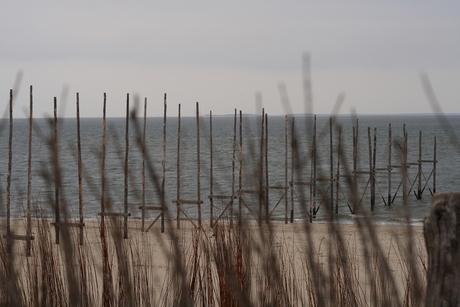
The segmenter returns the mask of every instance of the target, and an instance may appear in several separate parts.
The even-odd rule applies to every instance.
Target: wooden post
[[[330,138],[330,188],[330,200],[331,208],[330,206],[331,219],[332,221],[332,214],[334,210],[334,201],[333,203],[334,197],[334,169],[333,162],[334,164],[333,157],[333,121],[332,117],[329,118]]]
[[[288,198],[288,191],[287,193],[288,185],[288,117],[286,114],[285,119],[285,180],[284,185],[285,189],[284,193],[285,193],[284,199],[285,197],[285,224],[289,223],[288,222],[288,207],[289,203]]]
[[[177,205],[177,213],[176,220],[178,230],[180,227],[180,201],[179,203],[180,197],[180,130],[180,126],[181,120],[180,122],[181,114],[181,106],[179,103],[178,110],[178,120],[177,141],[177,161],[176,165],[177,171],[176,177],[177,183],[177,188],[176,199],[178,200]]]
[[[242,224],[242,201],[241,199],[242,183],[243,159],[243,133],[242,128],[243,130],[242,122],[243,118],[242,114],[242,110],[240,110],[239,113],[239,177],[238,198],[238,222],[240,227]]]
[[[34,87],[30,86],[30,102],[29,125],[29,130],[28,153],[28,181],[27,204],[27,227],[26,234],[27,256],[31,256],[31,237],[32,233],[31,224],[31,213],[32,191],[32,142],[33,120],[33,88]]]
[[[213,195],[213,186],[214,182],[213,171],[213,142],[212,123],[212,111],[210,111],[210,195]],[[210,226],[212,229],[213,225],[213,208],[214,206],[213,197],[209,197],[210,201]]]
[[[357,207],[358,203],[358,165],[357,167],[358,159],[358,125],[354,126],[353,127],[353,179],[354,187],[352,192],[353,198],[352,210],[352,214],[356,214]]]
[[[60,243],[60,196],[59,169],[59,165],[58,158],[59,160],[58,149],[58,143],[57,120],[57,99],[58,98],[54,97],[54,111],[53,132],[52,155],[54,172],[55,194],[55,243],[58,244]]]
[[[166,135],[167,113],[167,95],[168,94],[164,93],[164,111],[163,132],[163,146],[162,167],[162,172],[161,193],[161,202],[162,206],[161,211],[161,232],[164,233],[165,229],[165,211],[167,208],[165,207],[166,203],[165,196],[165,183],[166,161]]]
[[[237,143],[236,145],[237,137],[237,109],[235,109],[234,112],[234,124],[232,152],[232,186],[231,191],[230,212],[230,228],[234,227],[233,226],[233,207],[235,195],[235,169],[236,153],[236,149]]]
[[[259,207],[258,220],[260,226],[262,223],[262,213],[264,201],[264,181],[263,175],[264,165],[264,134],[265,130],[264,126],[265,122],[265,114],[264,109],[262,109],[261,124],[261,134],[260,143],[259,168],[258,172],[259,180],[259,196],[258,194],[259,202]]]
[[[200,182],[201,178],[200,174],[201,170],[200,155],[200,131],[199,110],[199,104],[200,103],[196,102],[196,129],[197,137],[196,135],[197,141],[197,190],[198,212],[198,222],[200,229],[202,225],[202,219],[201,214],[202,216],[201,207],[201,194],[200,192],[201,186]]]
[[[268,162],[268,115],[269,114],[265,113],[265,137],[264,148],[265,152],[264,157],[265,167],[265,217],[266,223],[269,223],[270,214],[269,205],[269,183]]]
[[[10,92],[9,109],[9,132],[8,155],[8,164],[7,183],[7,187],[6,191],[7,195],[6,201],[7,215],[7,226],[6,233],[7,237],[10,237],[11,233],[10,217],[11,195],[11,187],[12,165],[12,156],[13,158],[12,149],[13,127],[13,91],[11,88]]]
[[[375,207],[375,196],[376,176],[376,156],[377,136],[377,128],[374,128],[373,144],[372,163],[372,178],[373,178],[371,186],[371,202],[373,205],[372,209],[373,208]]]
[[[419,150],[418,169],[418,180],[417,199],[421,199],[422,195],[422,132],[420,129],[419,134]]]
[[[142,179],[142,195],[141,200],[142,204],[141,217],[142,222],[141,223],[141,231],[144,232],[145,216],[146,195],[145,176],[145,165],[146,143],[146,118],[147,102],[147,98],[145,98],[144,103],[144,119],[143,123],[142,150],[142,168],[141,173]]]
[[[433,194],[436,193],[436,172],[437,160],[436,151],[437,147],[436,140],[436,136],[434,136],[434,150],[433,167]]]
[[[291,207],[290,218],[290,222],[293,223],[294,217],[294,189],[295,169],[295,152],[297,147],[297,143],[295,133],[295,119],[293,116],[291,124],[291,177],[290,181],[291,199]]]
[[[341,161],[340,161],[342,157],[341,156],[341,143],[342,127],[343,126],[339,125],[338,130],[338,137],[337,156],[338,156],[337,161],[336,183],[336,198],[335,209],[335,213],[338,214],[339,193],[340,183],[340,165]]]
[[[438,193],[433,196],[431,211],[424,223],[424,235],[428,258],[426,299],[425,306],[458,306],[460,303],[460,270],[460,246],[458,243],[460,240],[460,193]]]
[[[370,186],[370,194],[371,211],[375,210],[374,209],[375,203],[375,192],[373,188],[374,188],[374,178],[373,159],[372,149],[371,134],[370,127],[368,127],[368,139],[369,159],[369,170],[370,178],[369,176]]]
[[[103,104],[103,109],[102,132],[102,141],[101,164],[101,218],[101,237],[105,238],[105,186],[106,182],[105,177],[105,170],[106,148],[106,93],[104,93]]]
[[[392,202],[391,182],[392,162],[392,139],[391,126],[391,122],[389,125],[388,144],[388,151],[389,149],[388,156],[388,202],[388,206],[391,206]]]
[[[79,232],[80,240],[80,245],[83,245],[84,239],[83,227],[84,227],[83,203],[83,184],[82,177],[83,179],[82,168],[82,162],[81,145],[80,122],[79,96],[79,93],[76,93],[76,101],[77,133],[77,154],[78,172],[79,194],[79,202],[80,234]]]
[[[314,221],[311,219],[316,218],[316,188],[317,160],[317,150],[316,145],[317,147],[316,132],[316,115],[314,115],[313,130],[313,135],[312,156],[312,165],[310,186],[311,188],[311,193],[310,222]]]
[[[126,107],[126,115],[125,138],[125,150],[124,173],[124,214],[125,212],[124,219],[124,231],[123,238],[126,239],[128,238],[128,170],[129,148],[129,94],[127,94]]]

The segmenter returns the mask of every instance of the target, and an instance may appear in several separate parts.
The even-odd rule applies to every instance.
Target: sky
[[[232,114],[235,109],[248,113],[259,113],[262,106],[269,115],[311,112],[318,114],[331,114],[340,94],[345,97],[338,113],[377,114],[432,113],[420,80],[421,73],[427,73],[443,111],[447,113],[460,113],[460,1],[328,1],[264,0],[202,1],[70,0],[48,1],[0,0],[0,112],[4,112],[8,105],[10,89],[16,86],[14,117],[28,117],[29,87],[33,85],[35,117],[46,117],[53,113],[53,99],[57,97],[59,115],[65,117],[75,117],[75,96],[78,91],[80,98],[80,113],[82,117],[102,117],[103,93],[107,94],[107,117],[124,117],[126,110],[126,96],[130,95],[131,106],[147,98],[147,116],[163,116],[163,95],[167,92],[168,116],[176,116],[181,103],[182,116],[194,116],[196,102],[200,103],[200,114]],[[310,66],[312,107],[306,108],[303,82],[305,62]],[[289,104],[282,103],[280,87],[285,87]]]

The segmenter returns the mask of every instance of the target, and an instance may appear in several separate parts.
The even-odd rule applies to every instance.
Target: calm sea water
[[[392,165],[402,164],[398,144],[402,144],[404,125],[408,135],[408,163],[418,162],[420,130],[422,134],[422,160],[434,160],[434,137],[437,137],[437,151],[436,192],[459,191],[460,181],[457,170],[460,165],[460,155],[449,135],[434,116],[415,116],[358,116],[358,171],[369,171],[368,126],[372,132],[377,129],[377,145],[376,168],[386,168],[388,164],[388,136],[390,123],[394,143],[392,149]],[[53,130],[45,119],[34,120],[32,155],[32,180],[31,191],[33,212],[53,219],[54,184],[47,177],[52,170],[49,142]],[[100,210],[102,129],[102,119],[81,119],[81,135],[83,163],[83,183],[84,213],[86,219],[97,219],[97,214]],[[123,212],[125,144],[125,119],[110,118],[107,123],[107,144],[106,161],[107,195],[111,201],[113,212]],[[368,212],[376,222],[390,224],[403,222],[404,211],[400,169],[393,168],[391,190],[397,193],[391,206],[385,205],[388,192],[388,172],[377,171],[376,209],[370,213],[370,190],[366,186],[369,178],[367,174],[359,174],[358,185],[362,208]],[[213,117],[213,162],[214,194],[232,195],[232,165],[234,130],[233,116]],[[59,162],[62,174],[62,200],[67,203],[73,215],[77,218],[78,208],[78,174],[76,148],[77,133],[75,119],[62,119],[59,124],[60,157]],[[12,185],[11,190],[11,214],[15,217],[24,217],[27,201],[28,119],[15,119],[14,124]],[[270,186],[284,186],[286,173],[290,182],[291,174],[290,123],[289,127],[287,171],[286,160],[285,117],[268,117],[268,178]],[[181,199],[196,200],[198,196],[196,118],[181,118],[180,151]],[[258,181],[255,177],[260,150],[260,117],[243,117],[243,159],[242,180],[243,190],[257,189]],[[134,219],[141,216],[142,168],[142,154],[136,142],[135,128],[131,122],[129,129],[129,209]],[[200,197],[203,201],[202,212],[204,221],[209,221],[210,203],[210,118],[204,115],[200,120]],[[166,170],[165,185],[167,203],[171,210],[175,212],[174,200],[177,192],[177,170],[178,118],[167,118]],[[307,181],[311,175],[310,151],[312,147],[311,120],[297,116],[295,129],[299,145],[298,157],[303,164],[296,176],[296,181]],[[423,163],[422,185],[426,187],[419,201],[411,191],[409,199],[413,223],[420,223],[429,211],[433,188],[433,163]],[[157,175],[161,176],[163,145],[163,118],[148,118],[146,126],[147,153],[152,162]],[[317,142],[318,158],[317,177],[330,177],[330,140],[328,116],[317,116]],[[1,214],[5,216],[5,206],[8,164],[8,125],[1,126],[0,137],[0,182],[2,207]],[[352,169],[353,128],[357,120],[345,116],[337,118],[342,127],[342,149],[345,153],[347,168]],[[348,192],[346,178],[340,178],[341,186],[337,217],[341,222],[350,223],[355,219],[347,204]],[[275,221],[284,221],[285,203],[282,190],[270,190],[269,199],[272,210],[279,203],[272,216]],[[296,221],[305,221],[298,196],[303,195],[305,206],[309,206],[309,187],[295,186],[294,217]],[[148,177],[146,183],[146,205],[159,205],[159,200],[152,181]],[[321,204],[321,193],[328,190],[329,182],[318,181],[317,203],[322,205],[315,220],[325,220],[325,204]],[[338,132],[333,130],[333,170],[335,175],[337,164]],[[460,133],[460,116],[447,116],[453,133]],[[409,182],[417,189],[416,177],[419,167],[412,165],[408,171]],[[254,210],[258,209],[258,200],[245,193],[244,198],[249,207]],[[237,150],[235,162],[234,189],[238,189],[239,155]],[[184,209],[193,219],[198,217],[196,205],[184,205]],[[214,216],[218,216],[226,204],[215,200]],[[251,219],[249,211],[245,209],[245,214]],[[291,195],[289,191],[289,207],[291,207]],[[148,212],[147,216],[150,220],[153,214]],[[239,143],[239,121],[237,131]]]

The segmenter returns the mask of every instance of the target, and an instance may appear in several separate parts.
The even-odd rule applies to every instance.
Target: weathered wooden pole
[[[288,207],[289,203],[288,198],[288,152],[288,117],[286,114],[285,119],[285,180],[284,184],[285,190],[284,189],[285,209],[285,224],[289,223],[288,222]]]
[[[418,185],[416,198],[419,199],[421,199],[422,195],[422,132],[420,129],[419,134],[419,150],[418,169]]]
[[[460,193],[436,193],[432,200],[432,205],[430,213],[424,222],[424,235],[428,258],[427,275],[427,285],[425,306],[460,306],[460,300],[460,265]]]
[[[388,189],[388,200],[387,205],[391,207],[392,201],[391,180],[392,164],[392,138],[391,123],[389,124],[388,143]]]
[[[213,186],[214,182],[213,167],[213,135],[212,126],[213,128],[212,121],[212,111],[210,111],[210,116],[209,114],[210,122],[210,130],[209,128],[210,134],[210,193],[211,197],[209,197],[210,201],[210,226],[212,229],[213,225],[213,210],[214,204],[212,194],[213,196]]]
[[[241,195],[243,179],[242,175],[243,169],[243,128],[242,124],[243,120],[242,110],[240,110],[239,113],[239,176],[238,197],[238,222],[241,227],[242,223],[242,202]]]
[[[317,167],[317,152],[316,123],[316,115],[314,115],[313,128],[312,152],[312,163],[311,178],[310,185],[311,189],[310,206],[310,222],[312,222],[314,217],[315,219],[316,217],[316,199],[317,195],[316,195]]]
[[[28,153],[28,172],[27,207],[27,221],[26,240],[27,256],[31,256],[31,238],[32,234],[31,223],[31,213],[32,191],[32,148],[33,114],[33,88],[34,87],[30,86],[30,90],[29,127]]]
[[[83,245],[84,241],[84,231],[83,233],[84,226],[83,203],[83,176],[82,167],[83,169],[82,163],[81,142],[80,119],[79,97],[79,93],[77,91],[76,96],[76,100],[77,134],[77,153],[78,173],[79,195],[79,217],[80,221],[79,225],[80,229],[79,236],[80,241],[80,245]]]
[[[126,107],[126,114],[125,137],[125,150],[124,173],[124,218],[123,222],[124,226],[124,231],[123,238],[126,239],[128,238],[128,179],[129,175],[128,172],[129,150],[129,94],[127,94]]]
[[[230,226],[232,229],[233,225],[233,208],[235,196],[235,180],[236,182],[235,173],[236,154],[237,140],[237,109],[235,109],[234,112],[234,122],[233,133],[232,154],[232,183],[231,192],[230,209]]]
[[[259,164],[258,168],[259,184],[258,190],[259,188],[259,193],[258,197],[259,203],[258,221],[260,226],[262,223],[262,218],[263,214],[262,213],[264,202],[264,178],[263,174],[264,168],[264,134],[265,130],[264,126],[265,122],[265,114],[264,109],[262,109],[261,122],[261,130],[260,147]]]
[[[102,132],[102,140],[101,163],[101,215],[100,213],[101,219],[101,237],[105,238],[105,186],[106,182],[105,177],[105,170],[106,148],[106,93],[104,93],[103,98],[103,109]]]
[[[59,165],[58,142],[57,119],[57,99],[58,98],[54,97],[54,113],[53,130],[52,155],[54,172],[55,194],[55,243],[58,244],[60,243],[60,198]]]
[[[141,231],[144,232],[145,220],[145,216],[146,194],[145,172],[145,165],[146,143],[146,118],[147,102],[147,98],[145,98],[144,103],[144,118],[143,122],[142,149],[142,170],[141,168],[142,191],[141,204],[142,202],[141,219]]]
[[[294,190],[295,168],[295,152],[297,148],[297,142],[295,134],[295,119],[293,116],[291,124],[291,176],[290,180],[291,202],[290,222],[293,223],[294,217]]]
[[[375,210],[374,209],[375,203],[375,192],[373,188],[374,188],[374,178],[373,159],[372,149],[371,132],[370,127],[368,127],[368,139],[369,159],[369,172],[370,192],[371,196],[370,194],[371,211]]]
[[[336,199],[335,206],[335,213],[338,214],[339,193],[340,183],[340,167],[342,155],[341,150],[341,143],[342,127],[340,124],[338,127],[338,136],[337,155],[337,163],[336,182],[336,196],[335,201]]]
[[[200,149],[200,127],[199,108],[199,104],[200,103],[196,102],[196,131],[197,153],[197,194],[198,216],[198,224],[201,229],[202,225],[202,221],[201,202],[201,170]]]
[[[176,220],[178,230],[180,227],[180,175],[180,131],[181,125],[180,127],[181,121],[181,106],[179,103],[178,108],[178,120],[177,141],[177,160],[176,164],[177,172],[176,176],[177,186],[176,190],[177,208],[177,213]]]
[[[269,223],[270,214],[269,205],[269,191],[270,189],[269,184],[269,180],[268,159],[268,115],[266,112],[265,117],[265,134],[264,149],[265,153],[264,155],[264,159],[265,167],[264,165],[265,171],[265,217],[266,223]]]
[[[8,155],[8,164],[7,183],[7,187],[6,191],[7,195],[6,201],[7,215],[7,225],[6,234],[9,239],[11,232],[10,218],[11,196],[11,188],[12,166],[12,156],[13,158],[12,149],[13,127],[13,91],[14,90],[10,89],[9,112],[9,132]]]
[[[434,147],[433,164],[433,194],[436,193],[436,173],[437,160],[436,150],[437,152],[436,136],[434,136]]]
[[[161,232],[164,233],[165,229],[165,211],[168,209],[164,206],[166,205],[165,192],[165,184],[166,162],[166,138],[167,116],[167,95],[168,94],[164,93],[164,109],[163,130],[163,146],[162,167],[162,172],[161,193],[161,202],[162,206],[161,211]]]
[[[329,138],[330,144],[330,194],[330,202],[331,206],[330,209],[331,217],[334,210],[334,201],[333,203],[334,197],[334,169],[333,162],[334,164],[333,155],[333,119],[331,116],[329,119],[329,132],[330,140]]]

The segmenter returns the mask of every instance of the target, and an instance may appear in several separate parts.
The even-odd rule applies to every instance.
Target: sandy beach
[[[100,237],[100,221],[85,221],[83,247],[78,244],[78,227],[71,227],[71,245],[67,244],[68,237],[61,235],[61,244],[55,244],[54,228],[49,221],[39,223],[35,219],[32,223],[33,235],[31,257],[26,257],[26,245],[24,241],[14,240],[14,261],[18,266],[19,276],[28,276],[34,272],[30,265],[34,263],[41,268],[44,264],[43,257],[47,257],[40,244],[51,250],[55,258],[55,268],[64,268],[66,264],[65,250],[72,248],[74,266],[82,265],[83,255],[88,281],[94,288],[89,296],[96,302],[101,299],[103,282],[104,261],[109,264],[115,282],[120,262],[120,257],[127,260],[131,278],[138,286],[143,283],[143,277],[148,284],[145,290],[150,292],[154,302],[162,302],[163,298],[174,285],[173,278],[178,258],[187,270],[196,263],[206,271],[204,262],[211,261],[214,269],[218,269],[219,238],[235,248],[238,242],[230,237],[227,223],[222,223],[216,228],[210,228],[206,222],[199,231],[192,224],[182,221],[180,230],[175,227],[175,221],[167,221],[165,232],[161,234],[159,221],[147,232],[141,232],[141,221],[129,221],[128,239],[122,239],[121,224],[114,226],[106,222],[107,238],[104,244]],[[255,284],[263,281],[265,255],[275,255],[275,261],[283,265],[284,272],[290,274],[293,281],[309,279],[312,259],[325,276],[336,270],[331,265],[337,267],[338,259],[346,259],[353,276],[353,281],[361,291],[364,298],[370,300],[370,287],[375,276],[366,269],[366,263],[372,262],[376,273],[378,250],[385,257],[398,289],[404,294],[407,283],[407,261],[415,261],[422,274],[426,261],[426,256],[422,226],[374,225],[370,230],[349,224],[328,224],[324,223],[302,224],[298,223],[290,224],[274,223],[260,226],[256,223],[246,223],[241,229],[247,244],[251,251],[251,280]],[[13,220],[10,225],[13,232],[19,235],[26,234],[25,220]],[[373,231],[378,239],[378,245],[370,245]],[[68,278],[63,270],[59,275],[62,280]],[[412,242],[412,251],[407,253],[408,242]],[[224,229],[224,236],[220,233],[215,229]],[[3,248],[2,258],[8,257]],[[107,246],[105,258],[103,245]],[[374,261],[369,261],[369,257],[374,257]],[[2,221],[4,230],[6,221]],[[122,251],[116,246],[123,246]],[[213,283],[219,282],[217,277]]]

